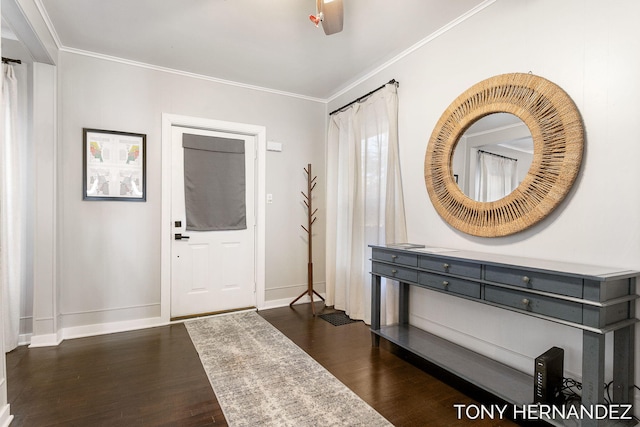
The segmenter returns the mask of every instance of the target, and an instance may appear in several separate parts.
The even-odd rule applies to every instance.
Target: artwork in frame
[[[137,201],[146,201],[146,135],[134,133],[83,128],[83,200],[96,201],[100,200]]]

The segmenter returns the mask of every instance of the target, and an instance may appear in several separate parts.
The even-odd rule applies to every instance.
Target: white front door
[[[256,306],[256,287],[255,182],[256,137],[252,135],[245,135],[182,127],[172,126],[171,211],[171,318],[204,314]],[[244,168],[244,204],[245,226],[240,229],[217,229],[213,231],[196,231],[189,228],[198,228],[193,224],[187,225],[187,216],[185,204],[185,151],[182,138],[186,135],[197,135],[199,143],[207,144],[215,139],[222,139],[233,146],[243,144]],[[220,190],[210,205],[226,205],[225,196],[219,196]],[[225,181],[215,178],[216,186],[232,185]],[[193,201],[193,184],[189,190]],[[193,222],[194,214],[190,214]]]

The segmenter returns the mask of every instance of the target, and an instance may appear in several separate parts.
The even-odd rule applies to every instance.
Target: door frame
[[[171,314],[171,239],[172,232],[171,203],[171,157],[172,139],[171,130],[173,126],[188,127],[252,136],[256,137],[255,206],[256,211],[255,250],[256,299],[256,306],[259,310],[265,305],[265,225],[266,187],[265,183],[266,173],[266,127],[256,125],[163,113],[162,118],[162,135],[161,139],[162,153],[162,209],[160,233],[161,239],[161,290],[160,301],[162,322],[169,323]]]

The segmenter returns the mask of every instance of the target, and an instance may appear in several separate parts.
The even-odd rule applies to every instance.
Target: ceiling
[[[395,57],[451,23],[491,2],[486,0],[404,0],[400,2],[388,0],[344,0],[344,31],[328,36],[309,21],[308,16],[316,12],[315,0],[39,0],[60,49],[110,56],[151,65],[323,100],[330,98]]]

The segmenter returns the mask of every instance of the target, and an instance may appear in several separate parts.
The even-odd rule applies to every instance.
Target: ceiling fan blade
[[[317,0],[317,4],[318,14],[322,13],[322,26],[326,35],[334,34],[343,30],[343,0]]]

